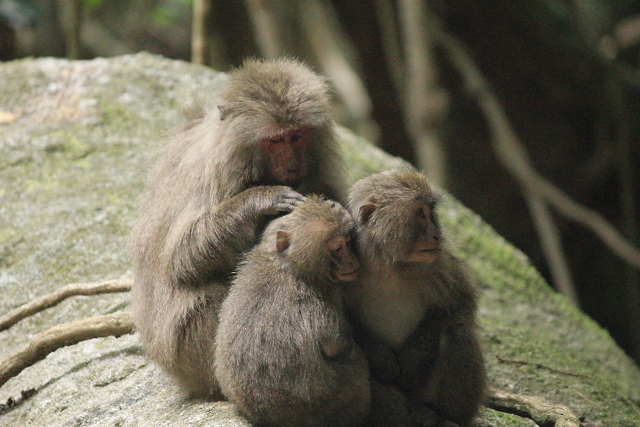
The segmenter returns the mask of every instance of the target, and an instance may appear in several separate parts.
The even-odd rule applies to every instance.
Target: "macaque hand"
[[[272,187],[266,187],[269,192],[267,206],[263,212],[266,215],[277,215],[283,213],[288,213],[294,210],[299,205],[307,199],[307,198],[289,187],[285,186],[274,186]]]

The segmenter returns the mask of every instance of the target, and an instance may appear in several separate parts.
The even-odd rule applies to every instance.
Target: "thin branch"
[[[453,64],[462,75],[469,93],[476,98],[491,127],[493,133],[492,146],[498,158],[524,188],[545,200],[556,208],[560,213],[592,230],[614,253],[634,267],[640,270],[640,251],[626,240],[602,215],[585,207],[574,201],[566,194],[543,177],[535,170],[523,146],[509,122],[503,109],[480,72],[459,41],[443,30],[441,25],[435,19],[428,25],[444,48]]]
[[[493,388],[489,394],[487,401],[486,406],[497,411],[512,414],[531,419],[540,426],[571,427],[579,427],[580,423],[579,418],[566,407],[561,405],[557,405],[547,401],[543,398],[538,396],[529,396],[507,393]]]
[[[53,327],[44,332],[37,335],[26,345],[0,361],[0,386],[26,368],[45,358],[49,354],[62,347],[72,345],[82,341],[100,337],[113,336],[119,336],[132,333],[134,325],[130,313],[126,312],[83,319]]]
[[[404,68],[399,40],[398,30],[395,17],[394,5],[392,0],[375,0],[375,9],[379,24],[382,37],[382,52],[386,57],[392,82],[397,93],[404,94],[406,88],[404,84]]]
[[[280,56],[285,53],[284,44],[282,40],[282,35],[279,29],[281,24],[279,22],[276,10],[277,5],[272,2],[265,2],[261,0],[245,0],[246,7],[256,33],[256,41],[262,55],[268,58],[272,58]]]
[[[577,394],[586,401],[597,406],[603,407],[607,407],[606,406],[600,403],[594,401],[588,398],[583,394],[577,390],[575,390],[576,394]]]
[[[591,378],[587,375],[574,373],[557,369],[535,362],[502,358],[500,355],[495,355],[496,359],[500,362],[505,363],[509,363],[521,365],[531,365],[536,367],[540,369],[544,369],[558,374],[577,377],[584,378]]]
[[[300,10],[301,23],[308,40],[324,71],[331,81],[336,90],[337,94],[351,116],[357,123],[359,128],[371,125],[371,117],[372,103],[365,86],[356,72],[348,61],[345,53],[340,47],[340,35],[336,32],[337,26],[323,3],[317,0],[308,0]]]
[[[616,24],[614,28],[614,34],[617,41],[622,49],[626,49],[631,47],[640,43],[640,15],[634,15],[624,19]]]
[[[80,34],[81,32],[83,9],[83,4],[81,0],[64,0],[58,1],[59,9],[59,19],[63,28],[65,39],[65,53],[68,59],[80,59],[82,50]]]
[[[86,296],[119,292],[126,292],[130,290],[133,282],[132,279],[119,279],[108,281],[89,283],[70,284],[50,293],[35,299],[19,307],[0,317],[0,331],[7,329],[23,319],[36,313],[56,305],[67,298],[74,296]]]
[[[617,164],[618,174],[620,209],[620,215],[622,219],[622,229],[626,238],[634,244],[640,244],[637,215],[638,201],[638,187],[636,178],[637,168],[636,161],[633,156],[634,148],[637,143],[631,127],[635,120],[635,114],[631,114],[630,101],[616,72],[610,67],[607,77],[608,87],[608,105],[604,106],[611,115],[617,138],[617,149],[618,159]],[[640,313],[638,309],[640,305],[640,273],[625,265],[624,274],[624,282],[629,338],[626,350],[635,360],[640,360]]]
[[[565,255],[562,249],[562,245],[560,237],[560,233],[556,226],[555,222],[547,206],[539,196],[526,191],[525,197],[535,226],[537,230],[543,252],[550,269],[553,283],[558,291],[565,295],[571,303],[577,307],[580,306],[576,289],[573,282],[571,272]]]
[[[191,51],[191,62],[198,64],[204,64],[205,60],[207,41],[205,22],[210,9],[210,0],[194,0],[193,3],[192,26]]]
[[[439,139],[439,125],[445,116],[448,105],[448,98],[446,92],[437,85],[436,67],[434,63],[432,36],[427,30],[427,12],[422,0],[400,0],[398,3],[400,20],[403,32],[405,59],[405,88],[403,92],[405,100],[404,110],[409,132],[414,143],[420,167],[425,169],[431,180],[441,187],[445,187],[446,175],[446,160],[444,150]]]

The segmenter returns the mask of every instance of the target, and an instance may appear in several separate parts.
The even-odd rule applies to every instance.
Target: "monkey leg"
[[[477,413],[485,393],[486,377],[483,355],[474,329],[466,326],[458,325],[451,327],[444,331],[440,343],[440,350],[432,368],[430,377],[424,387],[413,393],[409,397],[413,415],[424,426],[450,426],[452,421],[462,427],[468,427]]]
[[[395,382],[400,374],[400,368],[397,356],[389,346],[379,342],[373,337],[367,336],[366,339],[360,339],[357,342],[365,354],[369,364],[369,368],[372,376],[376,381],[382,384],[389,384]]]
[[[169,368],[170,372],[178,381],[183,389],[193,397],[215,400],[224,400],[214,370],[215,352],[215,338],[218,327],[218,314],[223,301],[228,292],[228,286],[216,284],[206,296],[198,301],[190,310],[186,312],[181,323],[175,326],[180,329],[176,335],[177,341],[174,364]]]
[[[222,302],[228,293],[229,285],[223,281],[197,287],[189,286],[173,286],[133,287],[132,298],[135,327],[149,357],[178,382],[185,391],[198,397],[221,400],[222,396],[214,374],[215,337],[218,326],[218,314]]]
[[[441,336],[444,328],[444,321],[442,317],[436,313],[432,313],[429,315],[425,316],[414,332],[407,338],[400,348],[395,350],[400,371],[397,379],[397,383],[404,392],[410,395],[412,391],[421,389],[428,381],[431,375],[436,360],[440,351]]]
[[[400,390],[387,384],[382,384],[371,377],[371,409],[368,418],[367,427],[409,427],[413,425],[408,411],[408,404],[407,400]]]

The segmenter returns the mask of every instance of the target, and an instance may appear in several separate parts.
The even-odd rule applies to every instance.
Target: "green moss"
[[[112,126],[116,128],[125,129],[132,126],[138,115],[133,111],[131,111],[121,104],[108,104],[102,112],[102,119],[105,126]]]
[[[17,233],[16,229],[12,227],[5,227],[1,229],[0,230],[0,243],[4,243],[15,237]]]
[[[485,409],[482,413],[482,421],[479,425],[479,427],[498,427],[502,426],[515,427],[536,427],[536,424],[531,420],[514,415],[500,412],[489,409]]]

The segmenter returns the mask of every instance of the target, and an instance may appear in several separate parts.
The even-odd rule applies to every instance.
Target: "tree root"
[[[127,312],[87,318],[55,326],[39,334],[23,347],[10,354],[0,362],[0,386],[26,368],[45,358],[50,353],[62,347],[72,345],[93,338],[112,336],[119,336],[132,333],[134,326],[131,314]]]
[[[74,296],[86,296],[119,292],[126,292],[130,290],[133,282],[132,279],[118,279],[100,282],[71,284],[65,286],[51,293],[42,296],[13,310],[6,314],[0,317],[0,331],[7,329],[23,319],[36,313],[56,305],[67,298]]]
[[[35,336],[29,343],[0,360],[0,387],[10,379],[28,367],[43,359],[57,349],[94,338],[123,335],[133,333],[134,327],[132,316],[129,312],[125,312],[87,318],[55,326]],[[485,406],[499,412],[508,413],[531,419],[541,427],[580,427],[579,419],[565,406],[553,404],[538,396],[528,396],[507,393],[493,388],[490,392]],[[38,312],[51,307],[72,296],[88,295],[130,291],[132,279],[119,279],[100,282],[90,283],[70,284],[21,306],[0,317],[0,331],[5,330],[21,320]],[[503,360],[507,362],[524,363],[519,361]]]
[[[554,404],[539,396],[529,396],[507,393],[496,389],[492,389],[489,394],[486,404],[487,407],[500,412],[512,414],[531,419],[539,426],[544,427],[580,427],[580,422],[578,417],[571,412],[567,407]]]

